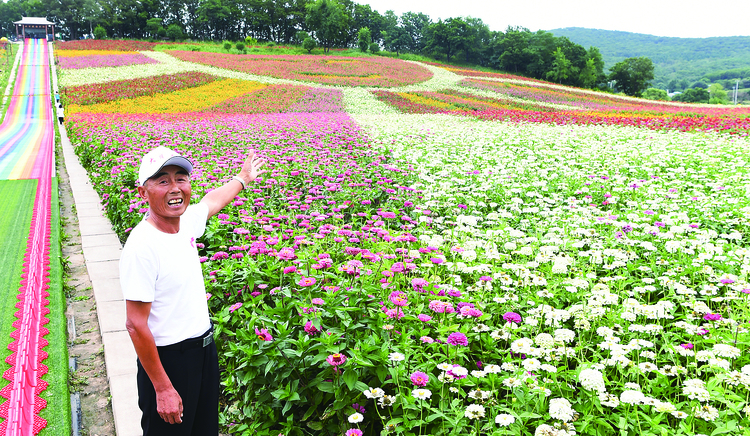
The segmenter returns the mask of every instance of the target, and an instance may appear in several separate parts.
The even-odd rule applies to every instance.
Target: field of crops
[[[429,435],[691,435],[742,434],[750,427],[750,378],[749,189],[750,109],[651,102],[563,87],[519,77],[374,58],[342,66],[336,57],[280,57],[184,52],[159,53],[139,51],[159,63],[61,70],[62,97],[72,111],[66,119],[68,133],[122,240],[148,208],[134,188],[140,156],[158,144],[172,147],[193,161],[193,201],[235,175],[250,148],[267,158],[271,170],[210,222],[199,246],[223,371],[222,426],[232,434]],[[415,80],[366,82],[375,75]]]

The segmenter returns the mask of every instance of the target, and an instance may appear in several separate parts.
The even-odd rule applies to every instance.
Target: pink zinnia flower
[[[239,302],[237,303],[236,303],[231,306],[230,305],[229,312],[231,313],[237,310],[238,309],[243,305],[241,304],[243,303]]]
[[[317,305],[324,305],[325,303],[325,301],[321,298],[313,298],[311,301],[312,304]]]
[[[720,314],[709,313],[705,315],[704,315],[703,319],[707,321],[717,321],[722,319],[722,315]]]
[[[422,387],[426,386],[429,381],[429,377],[426,373],[419,371],[415,371],[417,372],[412,373],[410,377],[410,379],[413,384],[413,385]]]
[[[329,355],[326,359],[326,360],[330,365],[335,366],[339,366],[343,364],[347,359],[348,358],[344,355],[339,353]]]
[[[316,279],[313,277],[303,277],[298,283],[299,286],[308,287],[313,285],[316,283]]]
[[[349,429],[345,434],[345,436],[362,436],[363,434],[363,432],[359,429]]]
[[[459,346],[467,346],[468,344],[468,340],[465,334],[464,334],[460,332],[454,332],[449,335],[446,342],[449,344]]]
[[[309,321],[305,324],[304,329],[308,334],[309,335],[313,335],[318,333],[320,330],[316,328],[311,321]]]
[[[298,269],[294,266],[288,266],[283,269],[283,274],[287,274],[296,272],[297,270]]]
[[[506,322],[519,323],[523,320],[522,319],[520,315],[514,312],[506,312],[503,316],[503,318]]]
[[[392,303],[397,306],[401,306],[402,307],[408,305],[408,301],[405,293],[400,291],[395,291],[391,293],[389,298]]]
[[[419,316],[418,314],[418,319],[423,322],[429,322],[432,318],[431,316],[424,314],[420,314]]]
[[[265,341],[273,341],[273,337],[270,334],[267,329],[264,328],[259,330],[256,326],[255,331],[255,332],[259,339]]]

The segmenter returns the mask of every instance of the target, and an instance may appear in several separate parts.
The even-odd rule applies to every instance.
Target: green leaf
[[[308,422],[307,425],[310,428],[314,430],[319,431],[323,429],[323,423],[319,422]]]
[[[714,436],[722,434],[733,432],[737,429],[737,425],[735,420],[727,422],[724,426],[720,427],[717,427],[711,434],[711,436]]]
[[[333,393],[334,391],[334,387],[332,382],[323,382],[318,385],[318,389],[321,391],[329,393]]]
[[[354,390],[355,385],[358,380],[358,377],[356,371],[351,369],[347,369],[344,373],[343,375],[343,379],[349,389],[350,390]]]
[[[282,415],[286,415],[287,411],[288,411],[291,409],[292,405],[292,401],[287,401],[284,406],[281,413]]]

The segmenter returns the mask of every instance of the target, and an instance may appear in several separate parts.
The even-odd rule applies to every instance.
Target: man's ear
[[[140,197],[147,201],[148,201],[147,192],[145,187],[143,186],[138,186],[137,188],[138,194]]]

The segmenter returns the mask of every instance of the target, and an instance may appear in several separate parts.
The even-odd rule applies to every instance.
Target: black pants
[[[218,435],[218,412],[219,378],[218,359],[216,347],[213,341],[203,348],[201,339],[189,339],[180,343],[164,347],[157,347],[161,362],[170,380],[183,401],[183,415],[181,424],[169,424],[162,419],[157,412],[156,393],[150,379],[138,360],[137,379],[140,409],[143,413],[141,423],[144,436],[207,436]]]

